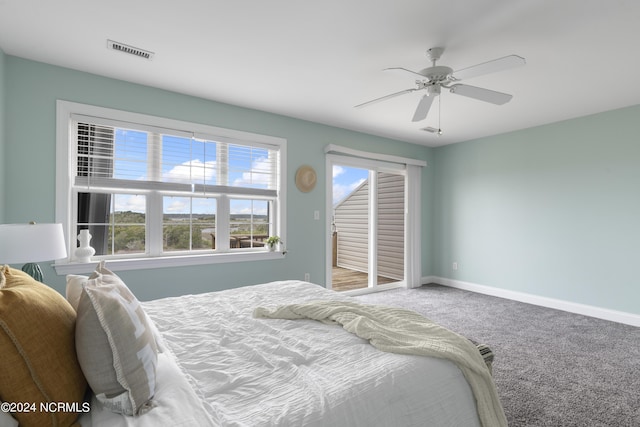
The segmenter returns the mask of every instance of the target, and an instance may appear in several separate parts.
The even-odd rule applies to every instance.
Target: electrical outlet
[[[305,273],[304,276],[304,281],[309,282],[310,280],[310,273]]]
[[[452,270],[457,271],[458,269],[458,264],[457,262],[453,262],[452,266]]]

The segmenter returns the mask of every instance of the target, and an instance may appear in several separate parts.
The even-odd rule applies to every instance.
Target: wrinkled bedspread
[[[469,340],[443,327],[413,311],[401,308],[362,304],[349,301],[315,301],[310,303],[284,305],[275,308],[259,307],[254,310],[254,317],[261,318],[296,320],[303,319],[311,319],[340,326],[359,337],[367,340],[375,347],[386,352],[443,358],[454,362],[461,370],[472,388],[481,422],[484,427],[507,427],[507,421],[489,370],[478,350]]]
[[[454,363],[440,358],[386,353],[371,346],[369,342],[338,327],[311,320],[256,319],[252,315],[254,308],[320,300],[348,301],[352,299],[316,285],[295,281],[283,281],[210,293],[144,302],[144,307],[162,335],[163,346],[174,355],[180,368],[214,425],[229,426],[426,426],[480,426],[473,394],[463,374]]]

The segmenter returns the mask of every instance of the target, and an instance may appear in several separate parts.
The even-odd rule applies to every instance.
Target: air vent
[[[135,47],[114,41],[110,40],[107,40],[108,48],[125,53],[146,59],[151,60],[155,54],[153,52],[145,50]]]
[[[432,127],[424,127],[426,128],[421,128],[420,130],[428,132],[433,133],[440,135],[442,135],[442,131],[441,129],[437,129]]]

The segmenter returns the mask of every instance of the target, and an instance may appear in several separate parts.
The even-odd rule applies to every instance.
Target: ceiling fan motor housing
[[[422,69],[419,74],[423,75],[431,82],[436,83],[440,83],[448,81],[450,76],[454,72],[452,68],[445,66],[435,66]]]

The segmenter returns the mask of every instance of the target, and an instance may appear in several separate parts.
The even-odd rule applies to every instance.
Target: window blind
[[[77,142],[75,155],[76,167],[75,186],[91,190],[134,189],[196,194],[227,194],[269,197],[277,197],[278,181],[278,147],[262,143],[253,144],[249,141],[230,141],[226,137],[204,136],[188,132],[141,125],[134,127],[131,123],[80,116],[73,119]]]

